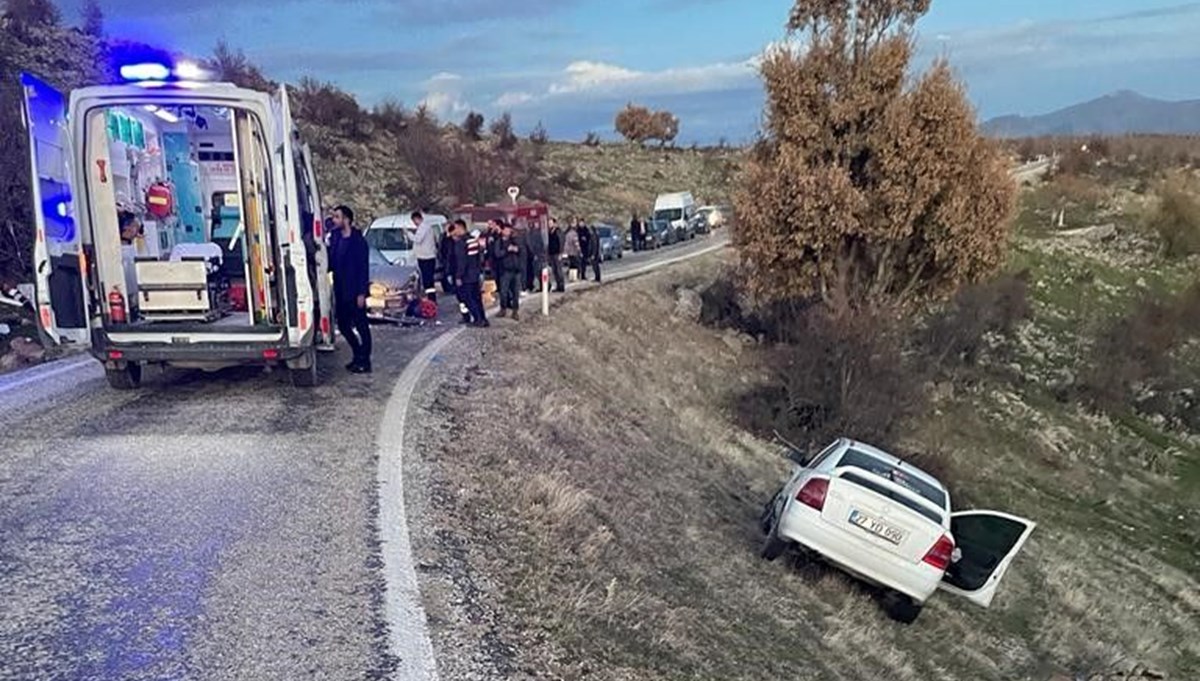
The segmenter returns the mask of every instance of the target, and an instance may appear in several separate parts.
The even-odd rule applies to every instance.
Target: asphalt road
[[[285,373],[243,368],[216,373],[149,370],[142,390],[126,393],[109,390],[94,362],[78,361],[0,380],[0,679],[355,679],[388,677],[398,664],[388,650],[381,554],[375,525],[378,514],[376,437],[388,398],[405,365],[445,328],[375,327],[375,375],[355,376],[342,371],[348,350],[322,357],[322,385],[306,390],[291,388]],[[607,263],[606,270],[627,272],[712,245],[711,238]]]

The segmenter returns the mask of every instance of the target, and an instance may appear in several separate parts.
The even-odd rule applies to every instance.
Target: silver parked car
[[[600,248],[602,260],[606,261],[614,259],[619,259],[623,257],[623,252],[625,245],[625,241],[622,235],[618,229],[610,225],[604,224],[597,224],[595,229],[600,241]]]

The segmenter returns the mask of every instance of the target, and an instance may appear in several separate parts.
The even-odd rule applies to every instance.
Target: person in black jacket
[[[500,306],[501,310],[499,315],[502,319],[511,310],[513,321],[519,321],[519,306],[522,282],[525,270],[524,263],[526,254],[519,238],[511,225],[501,222],[501,237],[493,242],[493,258],[497,268],[499,289]]]
[[[366,314],[366,301],[369,291],[369,247],[363,235],[354,225],[354,213],[348,206],[338,206],[333,213],[335,230],[331,237],[330,267],[334,277],[335,311],[339,330],[350,346],[354,357],[346,368],[353,373],[371,373],[372,338]]]
[[[563,242],[563,237],[558,224],[557,219],[551,218],[547,238],[547,246],[546,250],[548,261],[554,276],[556,287],[556,292],[561,293],[565,291],[564,273],[562,268]]]
[[[583,254],[584,264],[583,270],[586,271],[588,261],[590,261],[594,274],[594,280],[597,284],[601,282],[601,271],[602,251],[599,232],[595,227],[591,227],[584,225],[583,229],[589,233],[588,248]],[[581,270],[581,280],[585,277]]]
[[[490,327],[482,302],[482,254],[479,240],[468,235],[465,221],[460,219],[455,221],[452,236],[454,243],[455,284],[463,303],[467,306],[474,327]]]

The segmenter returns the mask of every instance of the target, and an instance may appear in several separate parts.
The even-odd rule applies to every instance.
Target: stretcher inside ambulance
[[[114,387],[131,387],[139,383],[142,365],[149,362],[210,368],[248,362],[286,363],[298,383],[315,382],[315,348],[333,344],[326,255],[318,213],[319,201],[308,151],[299,144],[283,90],[275,97],[226,85],[167,81],[86,88],[72,92],[68,108],[62,95],[35,78],[25,75],[26,120],[30,135],[38,234],[35,256],[40,323],[51,340],[88,345],[105,364]]]

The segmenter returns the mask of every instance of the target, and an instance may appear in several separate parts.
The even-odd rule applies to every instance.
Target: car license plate
[[[861,512],[857,510],[852,510],[849,520],[854,525],[886,540],[894,544],[899,545],[904,540],[905,534],[902,530],[891,526]]]

